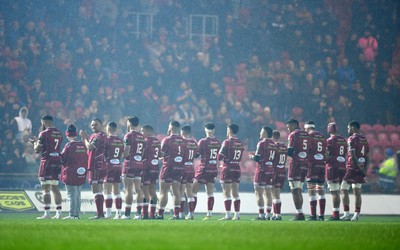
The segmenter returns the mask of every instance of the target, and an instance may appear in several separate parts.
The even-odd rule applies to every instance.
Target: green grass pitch
[[[40,213],[0,213],[0,250],[17,249],[39,249],[43,250],[82,249],[88,250],[115,249],[200,249],[204,250],[219,249],[331,249],[380,249],[400,249],[400,216],[361,216],[360,221],[355,222],[305,221],[300,222],[288,221],[292,216],[287,215],[283,217],[284,221],[251,221],[257,215],[242,215],[240,221],[217,221],[222,215],[214,215],[211,221],[202,221],[203,215],[197,215],[194,221],[170,221],[168,216],[163,221],[151,220],[143,220],[139,221],[131,220],[87,220],[93,214],[83,214],[80,220],[45,220],[39,221],[35,219]]]

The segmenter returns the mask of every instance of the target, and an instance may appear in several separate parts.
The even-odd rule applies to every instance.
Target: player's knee
[[[302,185],[300,181],[289,181],[289,186],[291,190],[300,189]]]
[[[340,190],[340,186],[339,183],[328,183],[328,187],[331,192],[335,192]]]
[[[345,191],[348,191],[350,188],[350,184],[345,181],[344,180],[341,184],[341,189]]]

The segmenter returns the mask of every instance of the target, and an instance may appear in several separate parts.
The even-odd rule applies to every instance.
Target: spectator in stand
[[[359,39],[358,41],[358,45],[363,51],[363,55],[364,53],[366,63],[369,68],[371,67],[375,67],[375,58],[378,52],[378,43],[375,37],[372,36],[371,30],[368,29],[364,31],[364,36]]]
[[[344,58],[343,57],[341,66],[338,69],[339,80],[339,84],[346,87],[347,90],[350,90],[356,79],[356,77],[354,69],[350,66],[349,67],[349,62],[347,58]]]
[[[28,115],[28,110],[25,106],[20,109],[19,116],[14,118],[18,126],[18,132],[16,135],[16,139],[22,142],[24,142],[24,139],[26,139],[25,143],[26,142],[28,141],[27,139],[32,135],[32,124],[31,120],[27,117]]]

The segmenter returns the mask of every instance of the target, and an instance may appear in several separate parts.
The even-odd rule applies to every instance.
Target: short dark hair
[[[177,121],[172,121],[171,120],[170,125],[176,128],[180,128],[180,123]]]
[[[236,135],[237,134],[239,130],[239,126],[238,125],[234,123],[230,123],[227,127],[230,128],[231,132]]]
[[[272,137],[277,140],[281,139],[280,138],[280,132],[277,130],[273,130],[272,133]]]
[[[204,127],[209,130],[211,130],[215,129],[215,124],[211,122],[207,122],[209,123],[206,123]]]
[[[50,115],[45,115],[41,117],[41,120],[46,121],[53,121],[53,117]]]
[[[107,125],[109,127],[113,130],[111,131],[116,131],[117,127],[117,126],[116,122],[112,121],[110,122],[108,122]]]
[[[273,131],[271,127],[267,126],[263,126],[262,129],[264,129],[267,133],[268,138],[271,138],[272,137],[272,133]]]
[[[299,126],[299,122],[298,121],[294,119],[291,119],[286,122],[287,125],[291,124],[295,124],[298,128]]]
[[[312,121],[306,121],[305,124],[314,125],[316,124]]]
[[[99,118],[95,118],[91,121],[95,121],[100,123],[101,125],[102,123],[102,122]]]
[[[142,129],[147,131],[152,132],[154,131],[153,127],[150,125],[144,125],[142,128]]]
[[[128,117],[128,120],[131,125],[135,127],[137,127],[139,124],[139,118],[136,116],[130,116],[132,117]]]
[[[349,122],[348,126],[353,127],[359,130],[360,128],[360,123],[358,121],[352,120],[354,121]]]
[[[181,131],[185,134],[190,134],[191,132],[191,127],[188,125],[183,126],[181,127]]]

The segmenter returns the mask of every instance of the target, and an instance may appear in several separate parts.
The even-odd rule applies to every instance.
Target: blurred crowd
[[[201,0],[195,1],[173,0],[131,0],[31,1],[27,0],[11,1],[0,1],[0,145],[1,149],[0,172],[27,172],[27,165],[34,165],[36,158],[27,140],[32,133],[36,135],[40,129],[40,116],[50,113],[55,119],[56,126],[63,131],[68,124],[75,123],[79,129],[89,129],[90,119],[99,118],[105,122],[113,120],[119,123],[121,135],[125,132],[126,116],[137,115],[143,124],[152,124],[159,134],[165,134],[166,124],[173,119],[192,126],[196,138],[203,136],[202,127],[206,121],[214,121],[217,126],[217,138],[225,138],[225,124],[234,122],[240,125],[240,137],[244,139],[249,150],[254,150],[262,123],[274,125],[294,117],[300,121],[313,120],[324,133],[326,123],[336,121],[344,135],[347,122],[356,119],[363,123],[400,124],[400,116],[397,107],[400,88],[400,66],[399,5],[396,1],[374,0],[333,1],[279,0]],[[199,38],[191,36],[188,26],[190,14],[217,16],[217,35]],[[150,30],[138,27],[135,13],[146,13],[152,16]]]

